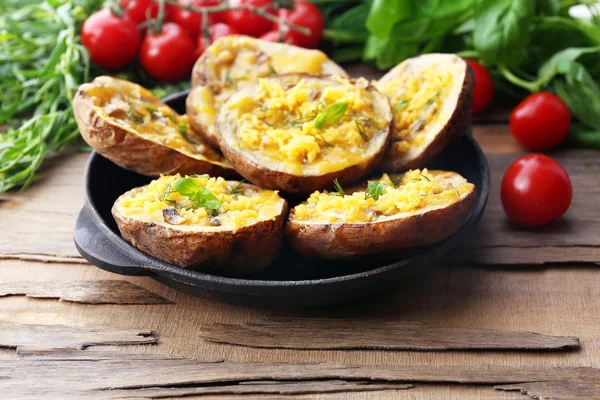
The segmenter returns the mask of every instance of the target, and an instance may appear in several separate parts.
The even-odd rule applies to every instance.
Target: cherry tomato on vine
[[[260,36],[260,39],[269,41],[274,42],[281,42],[297,46],[301,45],[296,41],[295,36],[291,36],[289,32],[285,33],[281,39],[281,34],[278,30],[274,30],[266,33]]]
[[[225,13],[225,22],[241,34],[257,37],[267,32],[273,28],[273,23],[267,19],[254,13],[249,10],[232,10]],[[272,4],[271,0],[229,0],[229,6],[234,7],[247,5],[259,8],[263,8]],[[273,10],[269,9],[269,14],[276,14]]]
[[[117,16],[108,9],[102,9],[90,15],[84,23],[82,27],[81,34],[82,41],[84,45],[90,53],[91,59],[96,65],[109,70],[116,70],[121,68],[128,64],[135,58],[140,42],[140,36],[135,24],[131,21]],[[117,47],[114,43],[118,43]]]
[[[210,39],[210,44],[201,32],[198,37],[197,44],[196,55],[199,56],[209,47],[211,43],[222,37],[235,34],[238,34],[238,32],[228,25],[223,23],[215,23],[209,27]]]
[[[159,10],[159,4],[151,0],[121,0],[120,4],[124,11],[126,17],[138,25],[144,22],[149,18],[156,18]],[[165,5],[165,20],[168,21],[170,17],[172,9],[170,5]]]
[[[563,215],[569,208],[572,198],[572,184],[567,173],[559,163],[547,156],[540,154],[531,154],[518,159],[509,166],[502,180],[501,187],[501,200],[505,211],[509,218],[518,224],[531,227],[543,225]]]
[[[188,76],[196,59],[195,54],[195,45],[193,39],[178,25],[172,22],[168,22],[163,24],[161,32],[157,33],[148,32],[143,41],[140,51],[140,62],[146,72],[155,79],[167,81],[178,81]]]
[[[567,106],[558,96],[548,92],[540,92],[531,95],[526,98],[515,108],[511,114],[509,122],[510,127],[513,137],[523,146],[529,149],[536,150],[546,150],[556,147],[565,140],[568,135],[571,123],[571,115]]]
[[[295,43],[299,46],[307,48],[315,48],[319,45],[325,26],[324,18],[319,8],[315,5],[309,2],[301,0],[296,0],[295,5],[293,10],[281,9],[279,12],[279,17],[291,24],[310,29],[310,35],[306,35],[300,32],[290,30],[287,35],[292,38]]]
[[[473,94],[472,114],[476,114],[487,108],[493,99],[494,91],[494,85],[492,77],[488,70],[482,64],[470,59],[465,59],[471,68],[474,74],[475,82]]]
[[[196,37],[201,32],[202,24],[202,14],[183,9],[184,8],[173,7],[172,12],[172,21],[176,23],[186,30],[191,37]],[[179,4],[186,5],[190,5],[195,8],[216,6],[220,4],[220,0],[179,0]],[[209,23],[222,22],[224,19],[224,13],[220,12],[221,13],[209,13]]]

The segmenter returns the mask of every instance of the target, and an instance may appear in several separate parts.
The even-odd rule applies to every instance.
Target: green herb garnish
[[[188,129],[188,125],[184,124],[181,124],[179,125],[180,133],[184,134],[187,133]]]
[[[394,188],[398,187],[398,186],[401,182],[405,174],[401,174],[398,178],[390,178],[391,181],[394,187]]]
[[[271,63],[268,63],[269,75],[267,76],[276,75],[277,73],[277,72],[274,68]]]
[[[428,181],[431,182],[431,180],[426,176],[421,173],[419,173],[420,176],[424,178]]]
[[[158,112],[158,110],[150,107],[146,107],[146,110],[151,114],[157,112]]]
[[[221,207],[222,203],[211,191],[200,183],[197,179],[191,178],[178,178],[172,183],[172,187],[180,194],[187,197],[195,206],[190,208],[195,208],[202,207],[208,210],[217,210]]]
[[[369,138],[366,133],[365,128],[362,124],[357,121],[355,121],[357,128],[359,134],[364,141],[367,142],[369,141]]]
[[[236,186],[228,191],[228,194],[232,195],[235,197],[240,194],[243,188],[243,182],[245,182],[245,180],[243,178]]]
[[[409,102],[406,100],[403,99],[396,103],[395,108],[395,113],[396,113],[401,110],[407,106]]]
[[[381,196],[388,185],[384,183],[376,181],[368,181],[367,191],[365,193],[365,200],[372,198],[376,201],[378,200],[380,196]]]
[[[143,123],[144,119],[143,116],[138,113],[135,108],[135,105],[132,104],[129,109],[128,114],[129,118],[132,119],[138,123]]]
[[[341,197],[345,196],[345,193],[343,188],[339,182],[337,178],[333,180],[333,183],[335,191],[330,194],[336,196],[341,196]]]
[[[317,115],[314,121],[314,125],[317,129],[321,129],[335,124],[343,117],[347,110],[349,103],[347,102],[340,102],[328,106],[322,111]]]

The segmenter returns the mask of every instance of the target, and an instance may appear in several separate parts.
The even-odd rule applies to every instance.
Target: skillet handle
[[[84,207],[80,212],[75,225],[74,240],[78,252],[90,263],[104,270],[124,275],[141,276],[146,276],[153,275],[151,271],[139,265],[139,261],[134,260],[120,249],[104,235],[92,221]]]

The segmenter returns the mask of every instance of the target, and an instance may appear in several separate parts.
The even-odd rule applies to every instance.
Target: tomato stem
[[[111,11],[111,13],[119,17],[123,17],[124,13],[124,11],[119,2],[120,1],[114,0],[108,0],[106,4],[107,4],[107,8]]]
[[[181,4],[176,0],[152,0],[155,2],[162,3],[196,13],[207,13],[207,14],[227,11],[242,10],[247,10],[268,20],[278,24],[285,29],[285,28],[296,31],[310,37],[311,32],[310,29],[292,24],[289,23],[283,19],[273,15],[266,11],[273,5],[268,5],[264,7],[257,7],[249,4],[245,4],[236,6],[229,6],[228,2],[226,1],[217,6],[203,7],[194,7],[189,4]]]

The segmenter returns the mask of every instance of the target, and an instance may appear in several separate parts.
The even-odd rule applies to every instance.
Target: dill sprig
[[[331,195],[344,197],[345,196],[345,192],[343,188],[339,182],[337,178],[333,180],[333,184],[335,191],[330,193]]]
[[[388,186],[386,183],[375,181],[368,181],[367,189],[365,192],[365,200],[372,198],[376,201],[377,201],[384,191]]]

